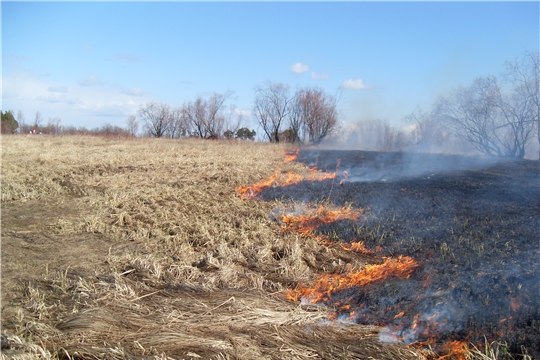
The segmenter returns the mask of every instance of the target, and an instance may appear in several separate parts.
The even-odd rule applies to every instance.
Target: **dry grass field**
[[[309,267],[302,258],[322,257],[333,266],[346,266],[335,253],[346,250],[326,248],[316,240],[283,230],[268,217],[273,209],[287,205],[277,202],[246,201],[236,194],[236,187],[258,182],[282,165],[286,148],[276,145],[240,142],[178,141],[146,139],[108,139],[92,137],[5,136],[2,142],[2,327],[8,341],[2,356],[23,355],[39,358],[105,358],[114,359],[138,357],[178,358],[301,359],[315,356],[328,359],[353,357],[418,358],[416,353],[402,345],[384,345],[379,342],[377,328],[356,325],[346,326],[326,323],[327,309],[320,307],[303,307],[286,299],[282,293],[300,281],[308,282],[316,277],[316,270]],[[307,171],[301,164],[287,163],[287,170]]]
[[[361,284],[384,284],[385,278],[408,278],[418,270],[413,251],[405,256],[382,254],[360,242],[339,240],[340,231],[364,229],[369,232],[369,214],[345,201],[330,201],[331,197],[347,195],[338,183],[348,177],[344,172],[330,176],[337,166],[333,162],[328,172],[320,172],[293,160],[291,149],[284,145],[251,142],[84,137],[6,136],[2,138],[2,358],[79,359],[308,359],[423,359],[448,358],[489,359],[504,358],[505,345],[494,343],[482,350],[444,347],[435,352],[428,346],[408,346],[401,342],[384,342],[383,327],[335,320],[336,308],[298,301],[305,295],[306,284],[320,283],[322,274],[353,274],[346,279],[384,271]],[[304,189],[321,190],[319,198],[295,197],[278,191],[303,182],[308,183]],[[334,284],[326,289],[326,295],[343,289]],[[315,229],[330,227],[326,232]]]

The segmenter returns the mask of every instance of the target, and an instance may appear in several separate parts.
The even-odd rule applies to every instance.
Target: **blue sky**
[[[344,124],[380,117],[397,124],[418,105],[427,109],[436,98],[459,86],[470,84],[475,77],[501,73],[505,61],[539,49],[539,2],[523,2],[10,2],[2,1],[2,110],[23,111],[27,124],[32,122],[38,110],[46,123],[49,118],[61,118],[61,124],[92,128],[108,123],[124,127],[126,118],[148,101],[166,102],[173,106],[216,92],[235,91],[235,98],[228,103],[249,114],[253,106],[254,86],[268,80],[286,83],[293,89],[300,86],[318,86],[333,94],[341,90],[340,113]]]

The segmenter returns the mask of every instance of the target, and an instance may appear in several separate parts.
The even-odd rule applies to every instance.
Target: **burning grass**
[[[494,160],[434,155],[325,151],[314,149],[299,152],[298,161],[325,168],[344,167],[348,177],[337,187],[315,184],[285,188],[274,187],[261,194],[261,199],[280,199],[305,202],[316,201],[322,197],[336,207],[346,205],[350,208],[364,209],[365,221],[355,223],[339,222],[320,225],[315,236],[330,236],[352,244],[359,241],[374,254],[394,257],[403,256],[413,258],[418,265],[405,282],[398,278],[385,280],[383,285],[367,283],[362,286],[339,286],[341,274],[325,271],[320,280],[305,288],[304,292],[294,293],[293,298],[310,297],[336,309],[334,317],[362,324],[376,324],[384,327],[380,335],[383,341],[397,341],[420,347],[431,346],[444,358],[476,358],[462,345],[471,343],[482,349],[484,335],[492,343],[498,339],[507,344],[505,353],[499,352],[497,358],[539,357],[540,322],[538,297],[540,280],[538,236],[540,203],[539,165],[534,161],[504,162]]]
[[[2,357],[23,356],[36,358],[121,359],[131,358],[298,359],[312,358],[337,359],[345,358],[418,359],[422,354],[401,344],[384,344],[379,339],[380,327],[329,322],[330,315],[328,308],[301,304],[286,300],[282,293],[301,284],[314,283],[322,270],[334,273],[357,272],[379,261],[371,254],[362,252],[362,246],[339,242],[331,243],[293,231],[283,231],[284,220],[273,221],[269,213],[292,206],[288,200],[250,201],[237,194],[237,189],[264,179],[280,168],[279,178],[262,191],[311,183],[333,185],[333,174],[310,169],[293,161],[284,162],[285,146],[244,142],[150,139],[107,139],[94,137],[3,136],[2,141]],[[343,213],[333,219],[342,224],[361,223],[362,212],[341,206],[315,209],[317,216],[339,210]],[[321,226],[329,225],[318,220],[310,220]],[[301,174],[301,181],[288,174]]]

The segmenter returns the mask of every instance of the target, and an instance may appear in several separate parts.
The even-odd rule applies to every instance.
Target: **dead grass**
[[[3,136],[2,141],[2,229],[3,245],[2,252],[3,288],[10,291],[2,294],[2,326],[10,345],[2,353],[2,358],[38,358],[119,359],[145,357],[160,358],[271,359],[342,358],[417,359],[424,355],[399,344],[379,343],[377,328],[328,322],[326,308],[306,307],[285,300],[283,292],[301,282],[313,281],[321,269],[337,270],[346,266],[361,268],[369,261],[365,256],[348,252],[339,246],[327,247],[315,239],[284,231],[270,216],[273,209],[291,207],[287,202],[244,201],[235,192],[236,187],[255,183],[273,174],[275,169],[305,173],[310,171],[298,163],[283,163],[286,148],[281,145],[248,142],[148,139],[109,139],[89,137]],[[25,259],[36,256],[42,261],[30,261],[26,267],[14,267],[9,264],[11,258]],[[69,263],[81,250],[88,259]],[[49,259],[62,252],[63,256],[50,267]]]

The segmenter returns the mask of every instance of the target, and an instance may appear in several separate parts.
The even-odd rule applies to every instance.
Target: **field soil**
[[[82,137],[2,136],[2,358],[79,359],[263,359],[344,359],[417,359],[438,357],[430,348],[412,348],[401,342],[387,342],[380,338],[384,327],[332,320],[333,309],[325,306],[288,300],[285,293],[304,284],[310,284],[324,271],[343,271],[350,268],[359,269],[381,261],[378,257],[323,244],[317,237],[284,230],[271,214],[291,207],[291,201],[275,198],[267,201],[244,198],[237,193],[238,187],[254,184],[279,170],[307,174],[311,171],[299,162],[283,162],[288,147],[245,142]]]

